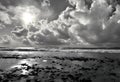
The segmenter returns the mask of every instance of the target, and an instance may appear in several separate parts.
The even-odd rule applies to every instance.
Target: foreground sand
[[[8,53],[4,52],[4,56],[2,57],[1,55],[1,58],[6,60],[9,59],[13,60],[14,59],[18,60],[19,61],[12,65],[7,68],[3,69],[0,70],[0,82],[87,82],[120,82],[120,64],[119,53],[109,53],[103,52],[105,53],[91,52],[84,53],[72,52],[37,52],[37,55],[36,52],[15,52],[13,53],[12,51],[12,54],[9,51],[9,55],[13,55],[8,57]]]

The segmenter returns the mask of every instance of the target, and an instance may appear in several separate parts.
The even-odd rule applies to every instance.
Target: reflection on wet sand
[[[27,67],[31,67],[35,64],[37,64],[36,60],[34,59],[28,58],[30,59],[25,59],[21,60],[16,64],[10,67],[10,69],[20,69],[21,72],[19,73],[23,75],[29,75],[27,74],[31,71],[27,69],[29,68]]]
[[[34,58],[23,59],[19,61],[14,65],[10,66],[10,69],[7,71],[1,72],[1,75],[5,76],[3,77],[5,78],[0,77],[4,81],[9,78],[10,81],[19,82],[19,80],[21,80],[20,82],[26,82],[29,80],[32,82],[37,82],[35,81],[42,82],[49,82],[49,80],[52,80],[52,82],[58,82],[58,80],[61,80],[61,82],[64,82],[64,79],[62,79],[67,77],[67,78],[65,82],[86,82],[84,81],[91,82],[113,82],[112,80],[114,79],[114,82],[119,82],[120,82],[120,72],[119,74],[120,68],[120,60],[118,59],[111,59],[106,57],[104,58],[96,59],[98,58],[80,57],[57,57],[59,56],[54,57],[50,57],[46,56],[48,57]],[[25,81],[22,80],[24,79]],[[13,77],[10,77],[11,76]],[[44,81],[45,80],[47,81]]]

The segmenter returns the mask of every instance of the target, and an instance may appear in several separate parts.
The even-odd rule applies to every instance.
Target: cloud
[[[46,20],[40,20],[38,24],[39,25],[32,26],[34,25],[30,25],[26,30],[25,28],[14,30],[12,33],[18,37],[25,37],[26,41],[29,41],[29,43],[38,45],[39,44],[51,44],[49,45],[54,44],[54,45],[57,44],[66,44],[64,43],[68,42],[69,38],[69,34],[67,29],[66,26],[59,21],[55,21],[49,22]]]
[[[6,24],[11,24],[12,22],[10,18],[9,14],[3,11],[0,11],[0,21]]]
[[[0,29],[6,28],[4,24],[0,23]]]
[[[15,36],[20,37],[22,37],[27,36],[28,32],[28,30],[24,28],[20,27],[16,27],[12,32]]]
[[[2,36],[1,39],[0,44],[9,45],[10,43],[10,36],[6,35],[4,36]]]
[[[0,22],[4,23],[5,24],[12,24],[12,21],[9,14],[7,12],[7,8],[3,5],[2,5],[0,1]]]
[[[23,39],[22,42],[23,44],[27,45],[31,45],[28,39]]]
[[[49,7],[50,5],[50,0],[43,0],[43,2],[41,4],[42,7]]]
[[[61,26],[58,26],[62,24],[58,24],[57,22],[51,22],[49,23],[45,20],[41,21],[40,20],[40,25],[38,26],[39,30],[33,33],[29,32],[31,31],[28,32],[32,34],[29,34],[29,36],[27,38],[33,42],[35,42],[35,44],[61,44],[66,42],[66,41],[69,37],[67,31],[67,29],[65,33],[65,29],[63,24],[63,28],[62,30]]]
[[[118,4],[112,4],[112,3],[105,0],[68,0],[71,6],[69,6],[63,11],[61,13],[56,20],[48,21],[50,20],[46,19],[52,16],[54,11],[53,11],[49,8],[51,5],[49,1],[50,0],[46,0],[41,3],[41,8],[39,8],[35,6],[30,6],[24,7],[26,6],[9,7],[9,10],[14,12],[15,16],[13,18],[17,19],[16,20],[20,19],[21,16],[20,15],[24,12],[26,8],[30,9],[31,12],[37,14],[39,19],[38,20],[37,19],[35,24],[31,24],[27,26],[21,25],[23,27],[19,28],[17,26],[17,30],[14,29],[12,32],[16,37],[22,39],[22,42],[25,44],[30,44],[38,45],[38,46],[42,44],[46,45],[50,45],[73,44],[82,44],[86,45],[93,44],[91,45],[112,46],[110,45],[115,46],[120,43],[120,5]]]
[[[37,15],[35,16],[39,19],[52,19],[54,12],[50,4],[50,0],[26,0],[28,1],[24,0],[18,0],[20,1],[12,0],[2,1],[4,0],[0,1],[0,19],[1,17],[0,21],[4,22],[6,24],[11,24],[12,22],[15,23],[19,23],[21,20],[21,15],[25,12],[29,10],[31,14]]]
[[[13,36],[8,35],[4,35],[0,37],[0,46],[9,47],[19,47],[17,46],[25,47],[26,45],[31,46],[31,44],[28,44],[30,43],[26,41],[28,40],[22,39],[23,40],[17,39]]]
[[[76,26],[72,25],[71,28],[73,32],[73,34],[76,33],[78,37],[79,37],[88,42],[89,43],[96,45],[104,45],[108,43],[110,44],[114,43],[119,42],[119,29],[120,23],[118,23],[119,21],[119,17],[120,9],[119,11],[120,6],[118,4],[115,8],[117,9],[115,10],[117,11],[113,12],[113,9],[111,5],[107,5],[109,4],[104,0],[93,0],[93,4],[92,2],[91,7],[90,9],[86,9],[86,7],[84,3],[84,0],[77,0],[79,1],[70,0],[76,7],[76,9],[71,12],[70,11],[70,16],[72,16],[76,21],[77,19],[78,23]],[[111,13],[114,13],[114,15],[110,16]]]
[[[50,1],[48,0],[38,0],[40,1],[34,0],[26,0],[28,1],[24,0],[17,1],[15,0],[16,1],[12,0],[9,0],[5,1],[0,1],[0,23],[1,21],[0,26],[2,28],[7,24],[11,24],[12,28],[13,26],[13,31],[11,33],[15,35],[17,38],[17,39],[21,38],[22,39],[24,40],[19,40],[23,42],[23,44],[29,44],[29,39],[26,39],[27,36],[28,38],[28,34],[30,34],[30,32],[35,32],[39,29],[35,27],[35,28],[31,26],[31,28],[29,28],[29,30],[28,29],[22,26],[25,26],[22,20],[21,15],[28,10],[29,10],[30,13],[35,15],[36,17],[36,21],[43,19],[51,19],[54,12],[52,8],[51,9]],[[6,40],[3,39],[2,43],[7,42],[7,38]],[[27,32],[29,31],[29,33]],[[18,27],[19,26],[21,27]],[[19,42],[18,40],[17,41]]]
[[[11,17],[14,22],[15,23],[19,23],[23,24],[22,16],[24,12],[26,12],[30,11],[28,12],[36,17],[36,21],[42,19],[52,19],[53,15],[54,15],[54,11],[53,10],[50,6],[48,1],[44,0],[42,1],[44,2],[40,2],[42,3],[38,6],[37,1],[35,5],[23,5],[13,6],[9,6],[7,10],[8,13],[12,13],[12,16]]]
[[[0,3],[0,10],[6,10],[6,7],[4,6]]]

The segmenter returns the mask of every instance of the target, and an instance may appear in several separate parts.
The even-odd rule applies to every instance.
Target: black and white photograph
[[[0,82],[120,82],[120,0],[0,0]]]

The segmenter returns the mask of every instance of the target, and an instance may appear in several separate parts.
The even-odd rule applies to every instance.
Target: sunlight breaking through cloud
[[[0,19],[2,22],[7,24],[14,23],[16,23],[12,25],[16,25],[13,29],[11,33],[22,42],[25,44],[29,45],[30,43],[32,46],[49,45],[59,45],[68,44],[66,45],[75,44],[89,45],[102,46],[118,46],[116,45],[120,44],[120,29],[119,31],[120,22],[119,24],[120,18],[120,5],[116,2],[118,1],[113,2],[106,0],[68,0],[69,4],[69,6],[59,14],[57,19],[51,20],[52,18],[55,14],[53,9],[55,9],[51,7],[52,2],[50,0],[46,0],[44,1],[40,2],[40,6],[38,6],[37,3],[33,3],[37,5],[19,5],[14,7],[15,6],[8,6],[8,10],[6,7],[2,8],[7,11],[7,12],[3,12],[6,13],[7,18],[1,19]],[[11,13],[12,11],[14,15],[12,16],[11,16],[7,13],[8,12]],[[17,25],[21,27],[22,28],[17,28]],[[33,2],[35,1],[30,0]]]
[[[35,16],[33,14],[29,13],[29,11],[25,12],[22,14],[22,19],[25,24],[25,25],[29,25],[31,23],[35,21]]]

